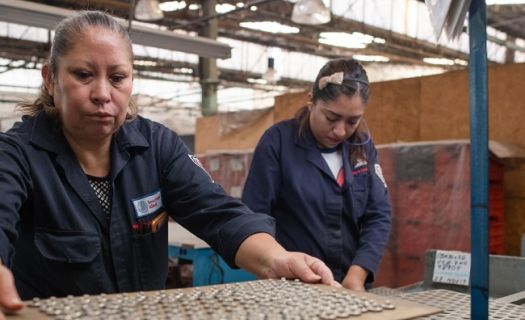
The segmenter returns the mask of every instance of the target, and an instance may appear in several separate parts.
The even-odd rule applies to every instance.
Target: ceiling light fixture
[[[462,59],[454,59],[454,63],[457,65],[466,66],[468,65],[468,62]]]
[[[389,62],[390,60],[389,58],[384,56],[378,55],[353,55],[352,57],[356,60],[360,61],[369,62]]]
[[[134,65],[143,66],[157,66],[158,64],[157,62],[148,60],[135,60],[134,63]]]
[[[267,81],[267,83],[273,84],[280,80],[280,77],[274,67],[274,58],[270,57],[268,59],[268,67],[264,74],[262,76],[263,79]]]
[[[291,17],[292,21],[299,24],[314,25],[324,24],[330,22],[331,18],[331,14],[329,8],[326,7],[322,0],[298,0],[295,4],[292,13]]]
[[[281,24],[277,22],[273,21],[258,21],[256,22],[241,22],[240,25],[241,27],[249,29],[262,31],[272,33],[295,34],[299,33],[299,28]]]
[[[263,84],[261,85],[267,84],[267,81],[263,79],[247,78],[247,82],[255,84]]]
[[[170,1],[166,2],[163,2],[159,4],[159,7],[162,11],[167,12],[175,11],[184,9],[187,5],[185,1]]]
[[[525,0],[487,0],[486,3],[486,5],[514,5],[525,4]]]
[[[215,9],[216,13],[221,14],[229,12],[236,9],[237,8],[233,5],[228,3],[223,3],[219,4],[216,4]]]
[[[135,15],[136,19],[146,21],[153,21],[162,19],[164,16],[159,6],[159,2],[156,0],[139,0],[136,6],[135,11]]]
[[[193,3],[189,5],[188,8],[188,9],[193,11],[194,10],[198,10],[200,9],[200,5],[198,4]]]
[[[440,65],[454,65],[454,61],[450,59],[444,58],[443,58],[428,57],[423,59],[424,62],[429,64]]]
[[[366,46],[374,41],[374,37],[369,35],[358,32],[349,33],[341,32],[321,32],[319,36],[318,42],[329,45],[347,48],[354,49],[362,49],[366,48]]]
[[[185,67],[180,67],[182,68],[174,68],[173,71],[177,73],[188,74],[193,74],[193,69]]]

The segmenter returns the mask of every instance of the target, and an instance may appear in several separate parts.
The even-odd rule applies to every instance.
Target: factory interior
[[[84,0],[0,0],[0,135],[0,153],[8,154],[9,135],[21,127],[21,102],[33,102],[46,88],[42,81],[58,22],[84,10],[102,11],[114,17],[128,32],[132,42],[132,98],[140,116],[160,124],[184,143],[192,161],[221,192],[241,206],[264,200],[278,213],[253,211],[275,218],[277,242],[290,252],[307,247],[332,269],[330,254],[334,252],[341,261],[364,261],[362,250],[378,255],[377,265],[358,267],[367,272],[364,290],[355,290],[339,280],[343,287],[332,287],[281,274],[268,280],[232,263],[235,252],[224,256],[222,219],[209,239],[195,235],[204,233],[190,212],[172,213],[168,204],[189,202],[193,199],[168,199],[170,192],[162,190],[162,200],[170,217],[157,226],[167,234],[167,251],[148,271],[167,260],[165,288],[119,289],[120,284],[107,290],[33,297],[20,312],[5,312],[6,319],[452,319],[525,319],[525,125],[525,1],[473,0]],[[370,89],[359,127],[368,136],[363,143],[349,142],[353,135],[333,148],[318,141],[312,118],[320,104],[330,105],[327,99],[316,100],[315,93],[351,81],[344,72],[339,83],[331,77],[321,86],[320,69],[328,62],[343,58],[358,63],[366,70],[367,80],[354,80],[358,90]],[[307,109],[310,127],[326,172],[343,203],[351,202],[335,222],[328,214],[334,199],[319,180],[312,158],[300,157],[301,148],[286,147],[284,124],[294,122]],[[69,249],[84,253],[90,245],[105,246],[105,242],[87,242],[77,247],[64,241],[64,259],[49,242],[60,237],[54,235],[43,242],[35,238],[35,253],[46,267],[80,271],[88,261],[72,264]],[[340,182],[327,157],[330,147],[340,156],[346,142],[356,150],[376,150],[365,168],[350,164],[350,181]],[[35,204],[20,207],[19,238],[27,241],[24,229],[39,229],[38,207],[27,221],[22,212]],[[15,239],[4,248],[18,248],[16,237],[11,238],[7,206],[0,205],[0,239]],[[12,270],[19,290],[18,255],[27,261],[29,253],[13,252],[7,261],[1,246],[0,261]],[[130,195],[130,207],[150,213],[157,204],[152,192],[141,199]],[[379,222],[375,231],[365,226],[387,205],[388,227],[385,233]],[[350,252],[338,249],[341,234],[352,224]],[[8,166],[0,165],[0,188],[12,183]],[[383,231],[385,242],[377,248],[365,240]],[[301,215],[301,227],[284,225],[298,220],[285,217],[287,209]],[[276,132],[282,135],[275,149],[263,150],[265,136],[277,144]],[[270,188],[267,174],[277,171],[280,178],[275,189]],[[387,204],[376,202],[377,188],[384,190]],[[263,169],[267,159],[279,161],[279,168]],[[237,222],[233,235],[253,227]],[[115,279],[119,280],[119,270],[117,256],[113,256]],[[8,203],[16,192],[0,189]],[[69,275],[52,279],[53,283],[68,282]],[[27,197],[43,199],[36,188]],[[155,234],[157,217],[148,222]],[[356,200],[358,192],[366,192],[365,200]],[[195,179],[181,172],[179,179]],[[168,153],[172,145],[159,148]],[[112,223],[110,233],[119,232]],[[115,179],[113,193],[118,195]]]

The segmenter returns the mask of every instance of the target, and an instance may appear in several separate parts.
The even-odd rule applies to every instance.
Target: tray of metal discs
[[[396,298],[381,297],[367,292],[356,292],[344,289],[281,279],[282,280],[261,280],[201,287],[130,293],[71,296],[62,298],[34,299],[27,302],[27,307],[15,315],[8,315],[8,319],[102,319],[106,320],[129,319],[147,320],[166,319],[251,319],[255,320],[304,319],[409,319],[441,312],[438,308],[425,306]]]

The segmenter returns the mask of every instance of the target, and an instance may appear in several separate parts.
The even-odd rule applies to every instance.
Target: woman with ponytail
[[[299,111],[295,118],[276,124],[266,131],[257,145],[243,194],[243,200],[252,210],[273,216],[276,220],[278,242],[288,250],[303,252],[323,260],[333,272],[335,280],[342,282],[344,287],[355,290],[363,290],[370,286],[387,242],[391,226],[391,211],[387,188],[364,116],[370,92],[367,74],[361,65],[353,59],[337,59],[328,62],[319,72],[312,89],[308,105]]]

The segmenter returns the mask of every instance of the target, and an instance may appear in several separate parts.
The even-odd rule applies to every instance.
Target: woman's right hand
[[[2,310],[10,313],[22,309],[24,305],[19,296],[16,289],[12,272],[0,262],[0,320],[4,320],[5,318]]]
[[[321,260],[300,252],[290,252],[285,250],[271,235],[264,233],[257,233],[251,235],[242,242],[237,252],[235,260],[237,265],[251,272],[261,279],[272,278],[279,278],[284,277],[290,279],[299,279],[304,282],[311,283],[321,283],[338,287],[342,286],[334,280],[332,272]]]

